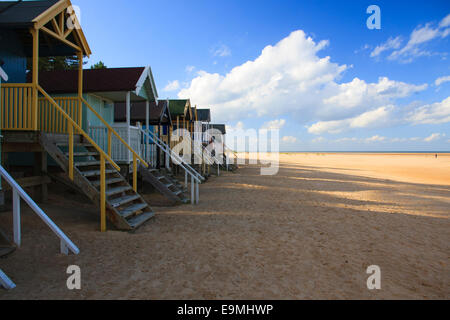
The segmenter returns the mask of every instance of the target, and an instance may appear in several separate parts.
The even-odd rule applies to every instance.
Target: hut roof
[[[47,0],[43,1],[0,1],[0,26],[19,27],[29,27],[34,24],[33,20],[43,13],[56,4],[60,0]]]
[[[149,102],[149,119],[150,125],[167,124],[171,124],[170,111],[168,107],[167,100],[159,100],[157,105],[156,102]],[[140,122],[145,125],[146,119],[146,102],[137,102],[131,104],[130,117],[132,123]],[[126,122],[126,103],[115,103],[115,122]]]
[[[210,127],[218,130],[223,134],[225,135],[226,133],[226,126],[223,124],[213,124],[211,125],[210,126]]]
[[[124,101],[125,93],[133,90],[138,97],[144,84],[148,80],[151,88],[148,93],[149,99],[153,100],[157,100],[157,93],[150,67],[134,67],[132,68],[117,68],[95,69],[89,69],[83,70],[83,92],[88,93],[96,93],[117,102]],[[63,70],[61,71],[44,71],[40,72],[39,77],[40,84],[48,93],[55,94],[64,94],[77,92],[78,84],[78,70]],[[120,95],[114,94],[114,92],[120,92]],[[142,98],[134,100],[146,100]]]
[[[175,120],[177,116],[184,116],[188,119],[192,119],[192,112],[189,99],[172,99],[174,100],[169,100],[169,107],[172,118],[172,120]]]
[[[211,120],[211,113],[210,109],[197,109],[198,117],[198,121],[205,122],[210,122]]]
[[[91,51],[81,27],[73,28],[73,31],[63,36],[59,34],[61,30],[51,30],[46,28],[51,20],[62,14],[62,18],[69,19],[76,25],[80,25],[78,19],[73,12],[72,4],[70,0],[37,0],[33,1],[0,1],[0,28],[12,30],[18,34],[25,46],[25,51],[28,57],[32,56],[32,38],[29,29],[34,28],[37,30],[45,30],[57,36],[56,38],[44,33],[43,37],[46,41],[40,41],[39,46],[39,56],[60,56],[75,55],[80,50],[66,44],[70,43],[78,44],[84,55],[89,56]],[[65,39],[59,39],[60,37]]]

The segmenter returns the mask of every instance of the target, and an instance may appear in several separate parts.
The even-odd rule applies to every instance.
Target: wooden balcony
[[[68,134],[69,127],[67,118],[53,106],[49,100],[44,97],[37,97],[37,104],[34,99],[37,92],[33,84],[25,83],[20,84],[4,83],[1,88],[0,110],[1,120],[1,129],[7,131],[41,131],[51,133],[61,133]],[[78,126],[82,127],[82,114],[81,103],[78,97],[53,97],[53,99],[61,108]]]

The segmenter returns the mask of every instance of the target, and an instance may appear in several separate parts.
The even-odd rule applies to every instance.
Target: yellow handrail
[[[120,172],[120,168],[112,159],[112,158],[103,151],[89,136],[75,121],[71,119],[69,115],[54,101],[52,97],[47,94],[40,85],[37,85],[38,90],[43,96],[49,100],[51,104],[55,107],[57,111],[61,113],[64,117],[83,137],[87,139],[92,146],[102,155],[103,155],[108,162],[116,169]]]
[[[83,97],[81,99],[84,104],[100,119],[103,124],[107,127],[108,131],[112,132],[119,140],[122,144],[124,144],[129,151],[133,153],[133,155],[143,163],[145,167],[148,167],[148,165],[144,159],[136,153],[137,152],[130,147],[123,139],[98,113]]]

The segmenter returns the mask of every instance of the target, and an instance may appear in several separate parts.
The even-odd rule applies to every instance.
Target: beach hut
[[[141,152],[144,158],[150,164],[150,169],[145,169],[141,167],[141,176],[143,180],[149,183],[158,191],[171,201],[185,203],[189,201],[185,193],[187,185],[186,180],[184,186],[180,183],[172,171],[171,165],[172,151],[169,145],[171,140],[172,128],[172,120],[168,100],[156,100],[147,105],[146,103],[132,103],[129,115],[129,122],[140,129],[141,135]],[[124,103],[115,103],[115,119],[116,123],[125,122],[127,117],[126,106]],[[186,175],[192,174],[195,175],[195,179],[200,179],[200,174],[194,170],[191,166],[180,158],[182,165],[187,171]]]
[[[125,230],[135,229],[154,216],[154,212],[137,192],[137,173],[133,175],[133,182],[131,187],[119,171],[120,167],[112,158],[112,147],[110,143],[105,151],[89,136],[86,125],[86,112],[91,112],[97,120],[108,128],[107,136],[109,143],[114,136],[132,153],[135,165],[140,158],[91,104],[83,92],[84,86],[82,65],[84,57],[91,54],[90,48],[69,0],[48,0],[44,1],[0,1],[0,36],[3,42],[9,45],[0,47],[0,55],[5,62],[5,70],[9,76],[9,80],[1,86],[1,129],[4,137],[2,141],[2,163],[17,166],[17,162],[8,161],[9,155],[16,156],[25,163],[29,158],[33,159],[31,173],[25,171],[26,185],[36,187],[44,199],[47,192],[48,172],[47,153],[52,158],[61,170],[60,177],[88,196],[100,209],[100,227],[102,231],[106,230],[106,216],[118,229]],[[40,57],[76,57],[78,64],[78,70],[72,71],[69,94],[59,93],[49,94],[41,84],[39,65]],[[27,81],[27,69],[31,69],[28,83]],[[31,60],[31,68],[27,68],[27,60]]]
[[[169,99],[170,112],[172,121],[172,132],[174,132],[174,136],[177,137],[176,129],[183,129],[187,130],[190,134],[193,130],[193,117],[191,103],[189,99]],[[171,140],[171,147],[173,147],[176,142]]]
[[[147,128],[156,136],[167,145],[169,144],[172,126],[172,120],[170,115],[169,102],[168,100],[160,100],[156,101],[150,102],[148,111],[146,103],[139,102],[131,104],[130,119],[130,124],[137,127],[141,126],[144,130]],[[157,169],[164,168],[170,169],[170,156],[168,156],[152,141],[147,141],[148,145],[144,144],[142,145],[144,158],[152,167]],[[123,123],[127,121],[126,104],[124,103],[116,103],[114,110],[116,123]]]
[[[13,232],[14,244],[12,244],[6,235],[0,229],[0,257],[3,257],[12,253],[16,248],[21,246],[21,201],[24,201],[50,228],[60,239],[61,243],[60,247],[61,253],[66,254],[70,253],[79,254],[79,250],[74,244],[38,206],[2,166],[0,164],[0,179],[4,181],[6,186],[12,191],[13,213]],[[8,290],[13,289],[17,286],[15,284],[0,268],[0,286]],[[2,81],[8,81],[9,77],[3,69],[4,61],[0,59],[0,101],[2,101]],[[1,206],[3,206],[4,197],[2,184],[0,184],[0,189],[2,200]]]
[[[112,68],[83,70],[83,97],[95,111],[88,110],[83,114],[82,127],[103,150],[108,150],[108,127],[114,129],[127,144],[142,158],[139,128],[132,125],[129,116],[132,104],[140,102],[145,104],[156,101],[157,93],[150,67],[140,67],[136,68]],[[75,96],[74,84],[77,80],[77,72],[70,70],[41,72],[40,79],[41,85],[51,96]],[[123,167],[122,173],[132,172],[134,153],[130,150],[116,137],[111,137],[111,156],[114,161]],[[115,124],[115,106],[119,102],[125,106],[125,117],[123,122]]]
[[[110,149],[111,157],[122,168],[121,173],[127,178],[135,173],[151,184],[160,192],[175,202],[188,202],[187,197],[183,194],[184,187],[168,173],[153,169],[159,167],[162,156],[161,150],[155,147],[152,154],[150,140],[154,137],[147,137],[146,128],[142,128],[141,123],[134,121],[132,115],[136,110],[149,115],[158,109],[158,96],[151,68],[147,67],[127,68],[112,68],[83,70],[84,83],[83,94],[94,110],[94,114],[87,113],[83,120],[83,128],[97,144],[105,151]],[[61,94],[65,96],[76,94],[68,90],[72,88],[70,84],[76,81],[76,73],[71,71],[52,71],[41,74],[41,81],[43,88],[53,95]],[[111,129],[118,133],[117,137],[107,134]],[[121,116],[116,120],[116,107]],[[96,117],[97,113],[102,117],[100,122]]]
[[[197,109],[198,119],[201,125],[202,131],[201,139],[203,144],[208,144],[210,141],[210,137],[209,137],[207,132],[210,128],[211,116],[211,110],[209,109]]]

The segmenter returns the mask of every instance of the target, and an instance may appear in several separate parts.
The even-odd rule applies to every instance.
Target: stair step
[[[75,166],[79,167],[86,166],[91,166],[100,165],[100,161],[88,161],[84,162],[75,162]]]
[[[114,207],[115,208],[122,206],[124,204],[131,202],[140,198],[140,196],[135,194],[136,195],[129,195],[118,198],[117,199],[109,200],[110,205]]]
[[[83,157],[96,156],[100,154],[97,152],[74,152],[74,157]],[[70,154],[66,152],[65,154],[68,158],[69,155]]]
[[[86,177],[99,176],[100,176],[100,170],[93,170],[91,171],[87,171],[81,172],[82,175]],[[110,173],[114,173],[116,171],[111,169],[106,169],[105,172],[106,174]]]
[[[125,209],[120,211],[119,213],[122,217],[126,219],[138,211],[139,211],[149,206],[145,203],[137,203],[139,204],[134,204],[130,206]]]
[[[74,144],[73,145],[77,147],[93,147],[90,143],[82,142],[74,142]],[[69,143],[67,142],[63,142],[55,144],[59,147],[68,147],[69,145]]]
[[[173,193],[178,196],[180,194],[184,192],[181,190],[179,190]]]
[[[128,190],[132,190],[131,186],[121,186],[119,187],[118,187],[106,190],[106,196],[109,196],[107,197],[114,195],[128,191]]]
[[[175,185],[173,183],[168,183],[170,184],[164,184],[166,188],[171,188],[169,187],[173,186]]]
[[[112,178],[110,179],[106,179],[105,181],[106,185],[109,185],[121,182],[124,180],[121,178]],[[100,185],[100,180],[95,180],[97,181],[93,181],[92,183],[95,187],[99,187]]]
[[[129,220],[128,221],[129,225],[134,229],[138,227],[154,216],[154,212],[145,212]]]

